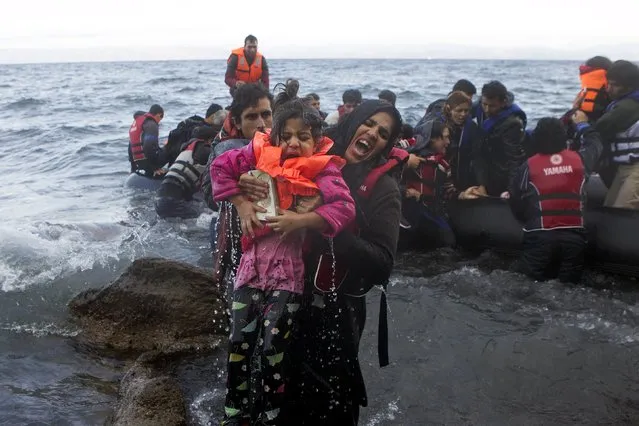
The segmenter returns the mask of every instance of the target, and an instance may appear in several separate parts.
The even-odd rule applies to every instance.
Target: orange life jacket
[[[252,142],[256,163],[256,169],[263,171],[275,179],[281,209],[289,209],[293,204],[294,196],[313,196],[319,194],[319,188],[313,181],[318,174],[331,162],[342,168],[346,161],[340,157],[326,154],[333,144],[331,139],[324,137],[319,143],[317,152],[310,157],[301,157],[291,158],[281,161],[282,151],[281,147],[271,145],[270,130],[266,133],[256,132]]]
[[[581,85],[582,88],[575,102],[574,107],[580,109],[586,113],[590,113],[594,111],[596,98],[602,90],[605,90],[607,85],[606,70],[600,69],[589,69],[580,73]]]
[[[237,55],[238,61],[235,73],[235,80],[242,81],[249,83],[258,82],[262,75],[262,59],[263,57],[261,53],[257,52],[252,64],[249,64],[245,55],[243,46],[232,51],[232,54]],[[230,62],[230,57],[227,62]]]

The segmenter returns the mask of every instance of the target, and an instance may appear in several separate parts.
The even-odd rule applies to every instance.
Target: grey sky
[[[276,0],[239,9],[235,3],[205,0],[183,0],[179,2],[113,0],[102,2],[88,2],[84,0],[32,0],[8,3],[0,17],[0,62],[26,62],[84,60],[203,59],[227,58],[229,50],[240,45],[249,32],[259,37],[260,48],[267,57],[402,57],[583,59],[584,55],[603,54],[614,58],[639,59],[639,32],[631,22],[639,13],[639,0],[536,0],[524,3],[511,0],[491,0],[417,1],[413,0],[371,1],[317,0],[310,1]]]

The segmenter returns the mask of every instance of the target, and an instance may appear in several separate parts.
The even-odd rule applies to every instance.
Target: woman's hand
[[[323,200],[321,195],[316,195],[318,196],[298,197],[297,196],[297,200],[295,209],[297,213],[302,214],[312,212],[323,204]]]
[[[274,231],[282,234],[281,237],[284,238],[296,230],[304,228],[307,226],[305,219],[306,214],[301,214],[288,210],[278,209],[279,215],[275,217],[267,217],[266,219],[268,223],[267,225]]]
[[[469,187],[469,188],[462,192],[458,195],[458,199],[462,200],[466,200],[475,199],[479,198],[479,195],[477,195],[475,187]]]
[[[230,200],[234,205],[238,213],[239,219],[240,217],[241,228],[243,235],[249,235],[254,238],[253,227],[261,228],[264,226],[257,217],[256,212],[265,212],[265,209],[256,205],[241,195],[239,195]]]
[[[421,196],[420,192],[412,188],[407,188],[405,193],[405,197],[408,199],[414,198],[417,202],[418,201],[420,200]]]
[[[424,162],[426,161],[425,159],[416,155],[411,153],[407,161],[407,165],[409,168],[416,169]]]
[[[266,182],[259,179],[247,173],[241,175],[239,180],[238,185],[243,194],[251,201],[258,201],[264,199],[268,197],[268,185]]]

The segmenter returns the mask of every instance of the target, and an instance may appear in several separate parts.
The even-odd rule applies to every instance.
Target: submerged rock
[[[102,353],[131,357],[149,351],[158,351],[168,354],[184,354],[210,350],[218,346],[222,335],[227,335],[228,321],[224,293],[218,290],[210,271],[177,261],[158,258],[144,258],[135,261],[117,280],[103,288],[87,290],[74,298],[69,304],[70,312],[82,330],[76,338],[78,342]]]
[[[106,425],[121,426],[154,426],[158,425],[175,426],[187,425],[187,415],[183,393],[177,380],[173,376],[170,368],[161,354],[148,353],[141,356],[123,378],[120,385],[117,405],[112,416],[106,421]]]

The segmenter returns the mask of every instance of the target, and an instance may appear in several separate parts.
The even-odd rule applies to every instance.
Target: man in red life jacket
[[[581,135],[582,146],[578,152],[567,149],[567,138],[565,129],[561,121],[555,118],[541,118],[532,135],[535,144],[539,149],[539,153],[528,159],[518,170],[508,192],[502,194],[502,198],[509,198],[513,213],[524,224],[523,253],[520,270],[538,281],[557,277],[563,282],[579,283],[584,265],[584,255],[587,243],[584,224],[585,184],[598,161],[603,149],[599,134],[589,127],[587,115],[582,111],[577,111],[572,119]]]
[[[164,110],[160,105],[154,104],[150,108],[148,113],[141,114],[137,111],[134,115],[134,121],[131,126],[129,132],[130,139],[128,148],[129,158],[131,165],[131,173],[137,172],[149,177],[156,176],[162,174],[161,168],[168,162],[168,155],[163,148],[159,147],[159,124],[164,116]]]
[[[227,61],[227,68],[225,76],[225,82],[230,89],[231,96],[234,96],[235,90],[243,84],[261,82],[265,88],[269,89],[269,69],[266,60],[262,54],[258,52],[258,41],[256,37],[252,35],[248,35],[245,39],[244,46],[233,50]]]

